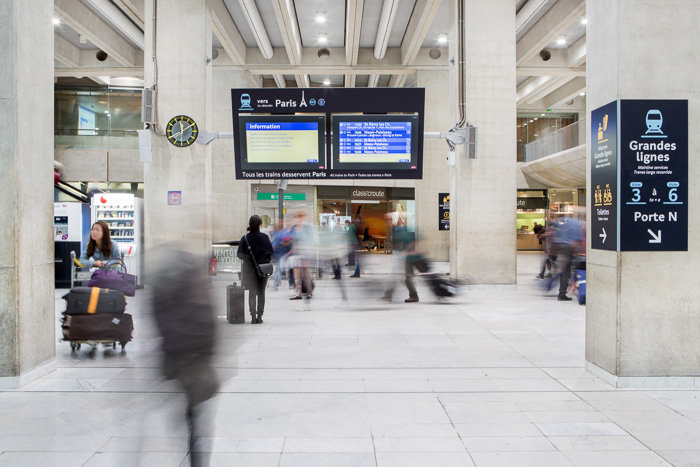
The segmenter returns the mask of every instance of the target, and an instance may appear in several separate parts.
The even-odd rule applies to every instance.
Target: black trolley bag
[[[244,311],[245,307],[244,300],[244,288],[233,282],[233,284],[226,287],[226,306],[227,310],[226,317],[228,322],[232,324],[240,324],[245,322],[245,315]]]
[[[126,305],[126,300],[124,294],[118,291],[108,289],[93,287],[75,287],[62,297],[66,300],[66,310],[65,314],[70,315],[112,313],[124,313]]]
[[[104,313],[100,314],[76,315],[66,315],[62,326],[63,330],[64,340],[89,342],[90,341],[110,341],[119,342],[123,348],[132,338],[133,324],[133,320],[131,315],[127,313]]]

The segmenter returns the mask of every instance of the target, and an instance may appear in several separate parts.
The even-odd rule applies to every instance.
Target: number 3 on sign
[[[640,193],[640,189],[638,188],[633,188],[632,190],[634,195],[633,196],[632,201],[635,202],[639,202],[641,199]]]

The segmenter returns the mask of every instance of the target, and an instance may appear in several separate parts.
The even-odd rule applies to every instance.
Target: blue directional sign
[[[618,100],[591,112],[591,230],[592,248],[616,251],[687,251],[688,245],[688,100]]]
[[[687,251],[688,235],[688,100],[620,100],[620,110],[622,115],[620,133],[620,200],[622,208],[620,218],[621,239],[620,251]]]
[[[614,251],[618,250],[618,215],[617,200],[618,150],[617,146],[618,136],[618,119],[617,100],[592,111],[591,116],[591,202],[591,248]]]

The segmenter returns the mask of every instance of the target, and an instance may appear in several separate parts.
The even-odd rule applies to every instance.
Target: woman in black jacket
[[[270,263],[273,252],[273,248],[269,237],[265,234],[260,232],[260,227],[262,223],[261,217],[257,215],[252,215],[249,220],[248,234],[244,235],[241,239],[237,252],[237,256],[242,259],[242,265],[241,270],[243,287],[249,290],[249,310],[251,317],[251,324],[259,323],[263,323],[262,316],[264,312],[265,300],[265,293],[268,277],[259,278],[255,270],[255,265],[251,256],[251,250],[257,264]]]

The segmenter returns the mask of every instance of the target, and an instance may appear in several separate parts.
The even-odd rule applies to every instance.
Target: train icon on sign
[[[647,131],[645,133],[642,137],[649,138],[666,138],[661,129],[663,122],[663,118],[662,113],[656,109],[652,109],[647,112],[645,122],[647,127]]]

